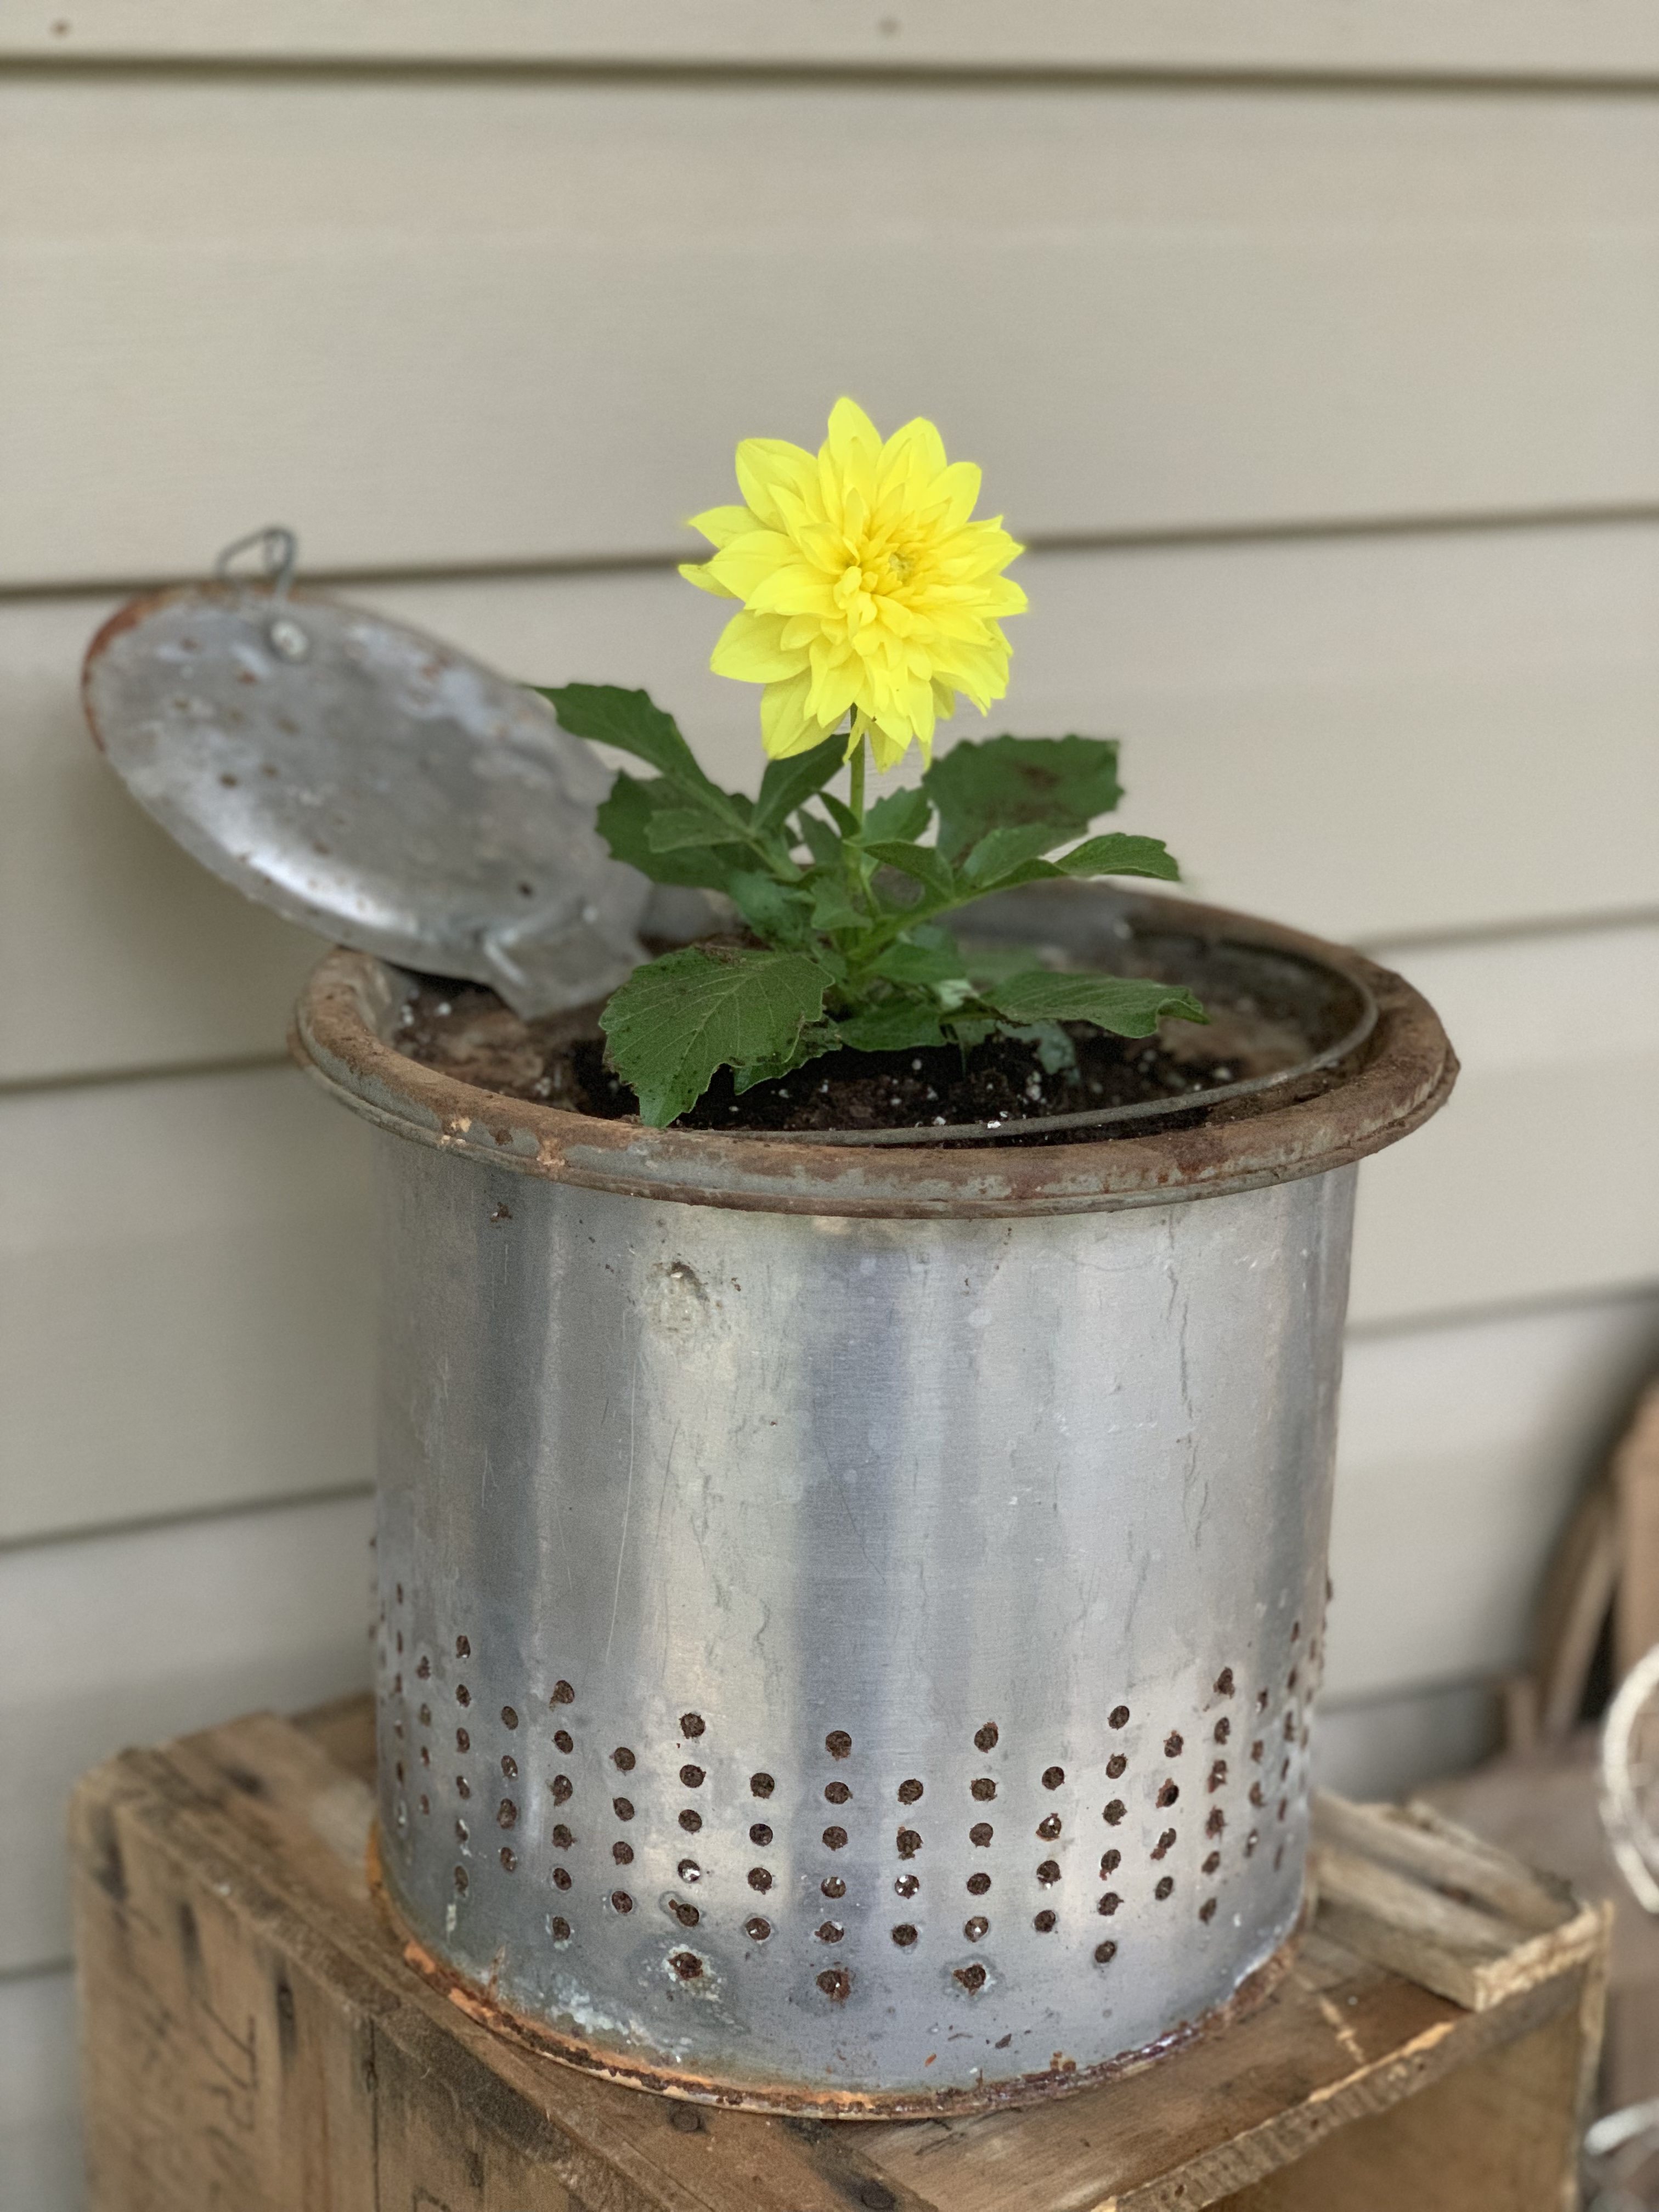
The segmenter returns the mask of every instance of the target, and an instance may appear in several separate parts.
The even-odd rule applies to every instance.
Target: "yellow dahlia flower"
[[[969,463],[948,464],[937,426],[917,417],[884,442],[864,411],[845,397],[831,410],[827,441],[816,455],[781,440],[746,439],[737,447],[736,472],[745,505],[713,507],[691,524],[718,549],[706,562],[684,564],[680,573],[702,589],[744,602],[718,641],[710,662],[714,673],[764,684],[760,713],[764,748],[775,758],[802,752],[823,742],[852,708],[849,757],[867,733],[878,769],[891,768],[915,740],[929,757],[936,720],[952,714],[959,691],[983,712],[1006,692],[1010,649],[997,618],[1024,610],[1026,594],[1000,573],[1022,550],[995,520],[971,521],[981,472]]]

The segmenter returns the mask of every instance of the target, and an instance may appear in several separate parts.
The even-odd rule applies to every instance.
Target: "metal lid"
[[[216,580],[138,599],[121,609],[93,641],[82,675],[85,708],[95,738],[137,801],[194,857],[252,898],[347,945],[425,971],[485,982],[527,1018],[603,997],[645,957],[635,934],[650,890],[642,876],[611,860],[593,823],[611,774],[583,743],[566,734],[538,696],[423,633],[329,598],[291,590],[292,534],[270,531],[229,550]],[[255,541],[265,549],[268,574],[249,580],[229,574],[230,557]]]

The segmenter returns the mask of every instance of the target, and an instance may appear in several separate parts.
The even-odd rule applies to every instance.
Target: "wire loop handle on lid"
[[[258,548],[265,580],[271,584],[274,601],[280,603],[286,598],[295,576],[299,548],[297,534],[285,526],[265,526],[237,539],[222,551],[214,563],[216,575],[226,580],[235,580],[234,564],[240,555]]]

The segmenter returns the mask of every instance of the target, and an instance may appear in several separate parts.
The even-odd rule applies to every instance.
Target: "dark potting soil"
[[[1193,1042],[1171,1048],[1157,1038],[1122,1039],[1079,1023],[1065,1025],[1076,1053],[1075,1067],[1046,1069],[1036,1042],[995,1036],[965,1053],[954,1047],[875,1054],[842,1050],[738,1096],[726,1070],[678,1126],[706,1130],[921,1129],[949,1124],[1019,1121],[1126,1103],[1167,1100],[1173,1109],[1250,1071],[1204,1047],[1205,1031],[1188,1029]],[[635,1091],[605,1065],[595,1009],[523,1020],[488,988],[428,978],[410,1000],[392,1042],[412,1060],[487,1091],[615,1120],[638,1113]],[[1105,1132],[1085,1128],[1078,1136],[1096,1139]]]

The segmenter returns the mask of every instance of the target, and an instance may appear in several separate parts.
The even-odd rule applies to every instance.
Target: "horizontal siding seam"
[[[1377,1689],[1317,1696],[1316,1711],[1320,1715],[1341,1716],[1382,1711],[1397,1705],[1424,1702],[1437,1697],[1480,1691],[1498,1692],[1504,1677],[1489,1670]]]
[[[529,45],[471,54],[432,45],[363,45],[355,51],[331,51],[321,44],[240,50],[205,40],[170,49],[125,38],[87,39],[80,46],[40,46],[33,39],[0,30],[0,70],[15,75],[72,76],[101,71],[128,76],[423,79],[439,76],[466,80],[733,87],[813,84],[980,90],[988,85],[1021,89],[1104,88],[1147,91],[1211,89],[1275,96],[1351,92],[1362,95],[1646,98],[1659,89],[1659,59],[1644,55],[1624,63],[1591,56],[1556,64],[1487,54],[1474,58],[1310,57],[1147,54],[1066,59],[948,56],[802,52],[755,58],[735,47],[698,52],[562,54]]]
[[[62,1978],[73,1972],[75,1961],[71,1956],[58,1954],[45,1960],[11,1966],[0,1966],[0,1989],[13,1988],[33,1980],[45,1981]]]
[[[31,1551],[62,1548],[102,1540],[232,1521],[258,1516],[300,1511],[312,1507],[373,1496],[374,1483],[368,1480],[328,1486],[305,1491],[271,1494],[218,1504],[198,1505],[154,1514],[89,1522],[81,1526],[48,1528],[11,1536],[0,1534],[0,1558]]]
[[[1659,525],[1659,502],[1633,502],[1338,517],[1309,517],[1275,521],[1162,526],[1080,533],[1030,533],[1020,540],[1026,553],[1039,555],[1167,551],[1403,538],[1508,535],[1561,530],[1595,531]],[[696,546],[668,550],[478,561],[440,565],[312,567],[302,562],[302,581],[313,588],[396,586],[587,579],[615,574],[673,573]],[[136,595],[205,580],[210,563],[197,570],[0,582],[0,605]]]
[[[140,1084],[271,1071],[290,1064],[287,1052],[275,1050],[269,1052],[92,1070],[83,1070],[14,1079],[0,1079],[0,1106],[8,1099]]]
[[[1597,1306],[1642,1304],[1659,1299],[1659,1280],[1608,1285],[1435,1310],[1419,1314],[1348,1323],[1346,1333],[1347,1342],[1373,1344],[1380,1340],[1451,1332],[1460,1328],[1565,1315]]]

